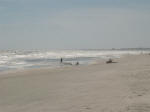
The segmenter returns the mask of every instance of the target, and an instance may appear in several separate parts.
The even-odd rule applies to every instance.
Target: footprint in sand
[[[84,112],[88,110],[90,110],[92,109],[88,106],[82,106],[81,111],[79,112]]]
[[[134,104],[130,106],[128,106],[126,110],[128,111],[126,112],[150,112],[150,104],[144,104],[140,103],[142,104],[138,103],[140,104]]]

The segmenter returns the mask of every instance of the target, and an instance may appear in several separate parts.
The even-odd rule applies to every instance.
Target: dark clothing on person
[[[62,57],[60,60],[61,64],[63,61]]]

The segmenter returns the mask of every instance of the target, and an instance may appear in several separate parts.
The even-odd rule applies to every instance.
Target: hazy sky
[[[116,48],[139,47],[150,47],[150,0],[0,0],[0,49],[85,49],[92,48],[90,49],[109,48]]]

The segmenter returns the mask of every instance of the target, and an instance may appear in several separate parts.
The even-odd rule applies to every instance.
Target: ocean
[[[3,71],[5,71],[19,69],[33,68],[48,67],[53,68],[58,67],[65,66],[67,65],[60,64],[60,59],[63,58],[63,61],[66,63],[72,63],[74,66],[76,62],[79,62],[81,66],[82,65],[92,64],[93,62],[97,60],[104,59],[106,60],[110,58],[119,58],[124,55],[126,54],[137,55],[143,53],[150,53],[150,50],[58,50],[42,51],[38,50],[34,51],[21,51],[17,50],[19,51],[0,51],[0,72]]]

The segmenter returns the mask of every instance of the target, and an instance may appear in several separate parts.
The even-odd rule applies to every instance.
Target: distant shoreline
[[[48,51],[59,50],[57,51],[66,50],[150,50],[150,48],[142,47],[136,47],[134,48],[102,48],[96,49],[94,48],[90,49],[92,48],[80,49],[0,49],[0,52],[7,51]]]

